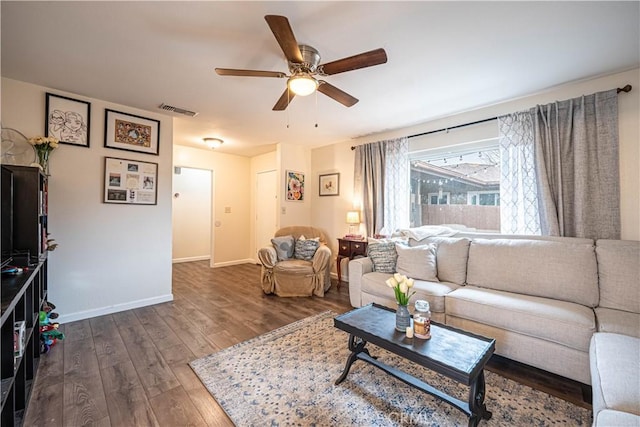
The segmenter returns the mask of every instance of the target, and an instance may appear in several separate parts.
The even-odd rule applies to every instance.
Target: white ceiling
[[[163,102],[200,113],[196,118],[176,117],[174,143],[203,147],[202,137],[220,137],[226,142],[218,151],[249,156],[270,151],[277,142],[318,146],[429,121],[436,118],[531,94],[563,83],[638,67],[640,63],[640,2],[396,2],[243,2],[1,2],[1,76],[152,111]],[[252,69],[289,72],[283,55],[263,16],[269,14],[287,15],[298,42],[311,45],[320,51],[324,63],[381,47],[386,50],[389,63],[327,77],[327,81],[361,100],[349,109],[323,95],[295,98],[285,113],[270,110],[286,87],[285,79],[217,76],[214,67]]]

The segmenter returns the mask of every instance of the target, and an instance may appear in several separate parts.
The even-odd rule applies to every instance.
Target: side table
[[[367,247],[368,245],[366,240],[355,240],[342,238],[338,238],[339,244],[339,249],[336,261],[337,265],[337,271],[338,279],[337,288],[339,289],[342,281],[341,270],[341,262],[344,258],[348,258],[350,260],[360,257],[365,257],[367,254]]]

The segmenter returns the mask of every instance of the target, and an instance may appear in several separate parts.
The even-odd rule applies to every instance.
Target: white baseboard
[[[206,255],[208,256],[199,256],[191,257],[177,258],[172,260],[172,263],[178,263],[189,262],[205,260],[209,260],[210,256]]]
[[[61,324],[91,318],[123,311],[147,306],[166,302],[173,301],[173,294],[166,295],[150,298],[104,307],[62,315],[62,313],[55,321]]]
[[[217,268],[222,267],[236,265],[249,263],[254,264],[256,264],[255,260],[251,259],[243,259],[241,260],[237,260],[224,262],[214,263],[213,268]]]

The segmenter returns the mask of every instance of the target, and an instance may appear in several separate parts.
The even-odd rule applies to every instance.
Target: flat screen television
[[[1,212],[0,210],[1,224],[0,236],[1,242],[1,252],[2,268],[11,263],[13,251],[13,173],[7,168],[1,166],[0,185]]]

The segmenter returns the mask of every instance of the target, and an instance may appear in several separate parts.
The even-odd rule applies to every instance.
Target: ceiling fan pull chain
[[[318,128],[318,92],[316,89],[315,94],[315,107],[316,119],[315,128]]]
[[[290,101],[290,90],[287,84],[287,105],[289,105]],[[289,128],[289,109],[286,110],[287,116],[287,124],[286,126],[288,130]]]

